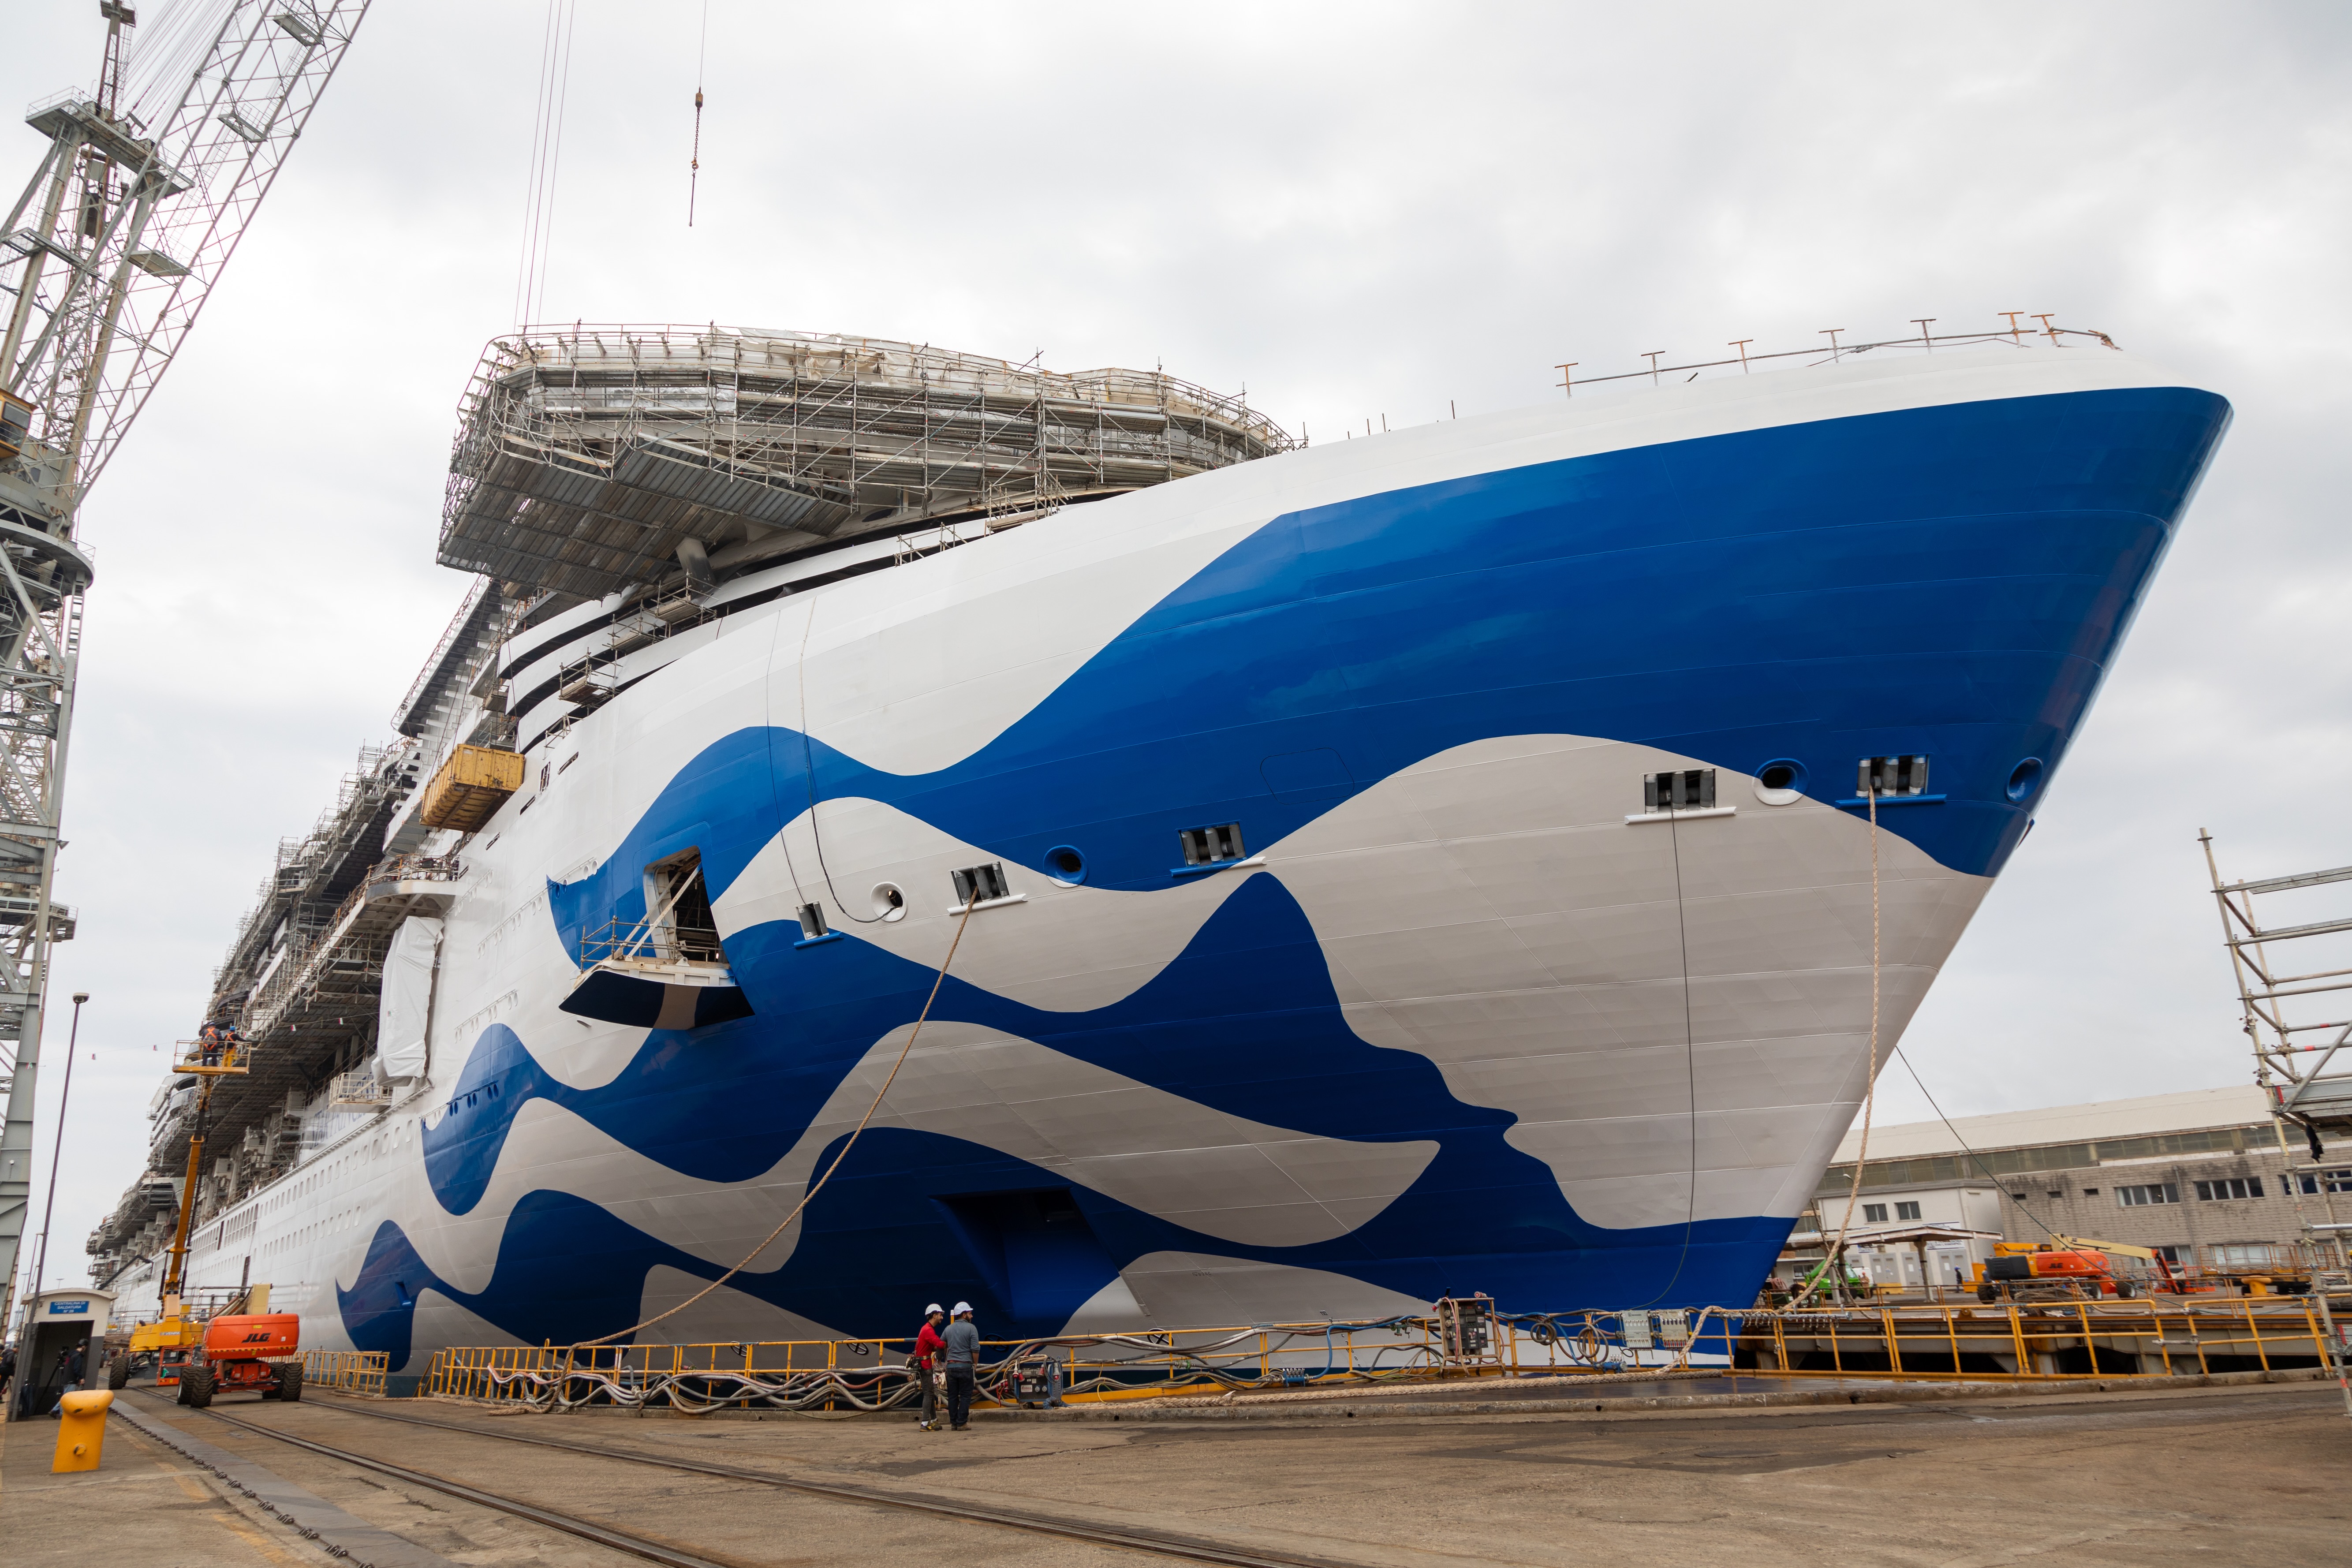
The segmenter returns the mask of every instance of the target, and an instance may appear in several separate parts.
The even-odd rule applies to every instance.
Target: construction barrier
[[[1052,1405],[1328,1386],[1406,1385],[1444,1380],[1654,1377],[1663,1373],[1753,1372],[1776,1375],[1993,1380],[2123,1379],[2331,1364],[2327,1316],[2316,1298],[2274,1297],[2226,1301],[2085,1300],[2036,1304],[1838,1307],[1800,1311],[1723,1309],[1501,1314],[1481,1300],[1440,1302],[1434,1316],[984,1342],[976,1393],[984,1403]],[[419,1394],[551,1408],[593,1403],[703,1410],[729,1407],[882,1411],[919,1403],[921,1384],[904,1361],[911,1342],[817,1340],[682,1345],[450,1348],[435,1353]]]
[[[1909,1378],[2118,1379],[2333,1365],[2351,1349],[2340,1314],[2352,1300],[2329,1307],[2315,1297],[2268,1297],[2202,1301],[2149,1298],[1967,1306],[1937,1305],[1724,1314],[1704,1331],[1738,1366],[1788,1374],[1889,1375]]]
[[[313,1349],[301,1352],[305,1387],[383,1397],[390,1358],[386,1352],[332,1351]]]

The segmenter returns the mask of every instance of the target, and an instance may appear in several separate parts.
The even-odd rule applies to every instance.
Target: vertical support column
[[[14,392],[18,379],[18,358],[34,310],[47,252],[37,247],[27,258],[4,336],[0,336],[0,384]],[[54,142],[47,168],[51,177],[37,234],[45,239],[55,234],[65,193],[71,176],[80,142],[79,132],[69,130]]]
[[[29,887],[35,900],[33,917],[15,941],[0,944],[0,1038],[13,1032],[16,1046],[5,1122],[0,1128],[0,1328],[7,1324],[30,1198],[40,1038],[52,942],[51,913],[64,776],[78,670],[80,592],[87,580],[87,564],[67,551],[71,565],[59,573],[57,603],[44,610],[3,552],[0,566],[19,626],[8,665],[0,670],[0,705],[26,725],[0,740],[0,881]],[[37,722],[44,708],[53,723]],[[12,1014],[17,1021],[12,1032],[5,1022]]]
[[[2352,1377],[2347,1377],[2344,1343],[2338,1335],[2325,1280],[2315,1280],[2312,1296],[2306,1299],[2306,1314],[2311,1314],[2311,1303],[2315,1300],[2316,1312],[2326,1346],[2324,1363],[2333,1373],[2345,1399],[2347,1416],[2352,1416]]]

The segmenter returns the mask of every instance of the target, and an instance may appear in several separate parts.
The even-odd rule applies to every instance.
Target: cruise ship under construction
[[[474,584],[395,715],[309,834],[284,841],[219,970],[207,1016],[237,1024],[248,1072],[217,1079],[188,1241],[191,1292],[267,1280],[309,1345],[380,1351],[411,1376],[436,1346],[577,1342],[622,1332],[741,1269],[650,1334],[670,1343],[890,1333],[929,1301],[970,1300],[990,1336],[1384,1316],[1477,1290],[1522,1311],[1748,1303],[1894,1043],[2049,789],[2229,420],[2226,402],[2087,333],[1990,334],[1587,387],[1541,406],[1307,446],[1255,409],[1157,373],[1050,374],[926,346],[758,330],[574,327],[497,339],[464,396],[438,548]],[[180,1199],[195,1084],[159,1088],[149,1165],[89,1242],[97,1279],[152,1312]]]

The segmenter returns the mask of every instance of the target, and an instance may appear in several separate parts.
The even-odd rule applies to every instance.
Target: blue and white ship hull
[[[1862,1099],[1871,1055],[1872,837],[1854,796],[1860,759],[1926,756],[1931,787],[1880,811],[1882,1061],[2030,823],[2229,420],[2227,404],[2116,352],[2072,348],[1950,353],[1727,380],[1440,425],[1275,457],[1078,508],[903,564],[784,594],[653,647],[618,696],[558,734],[552,699],[521,719],[533,784],[473,838],[440,949],[426,1085],[320,1167],[328,1188],[293,1205],[261,1194],[238,1245],[316,1342],[383,1350],[413,1373],[435,1346],[593,1338],[681,1301],[752,1251],[832,1161],[900,1054],[957,931],[957,870],[1001,862],[1010,896],[972,911],[929,1019],[870,1126],[807,1211],[730,1283],[650,1337],[730,1342],[891,1331],[930,1300],[971,1300],[990,1335],[1379,1314],[1476,1289],[1523,1310],[1748,1302]],[[746,1017],[681,1029],[595,1022],[564,1012],[587,934],[646,916],[647,867],[696,849]],[[1648,809],[1645,776],[1712,769],[1711,809]],[[1187,863],[1181,832],[1233,823],[1244,852],[1206,869]],[[564,656],[532,632],[509,656],[513,689],[541,687]],[[808,942],[797,911],[813,903],[838,937]]]

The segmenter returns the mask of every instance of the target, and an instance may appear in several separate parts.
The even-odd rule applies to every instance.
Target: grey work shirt
[[[980,1337],[974,1325],[969,1320],[959,1320],[950,1323],[942,1335],[945,1346],[945,1363],[950,1367],[972,1367],[976,1365]]]

